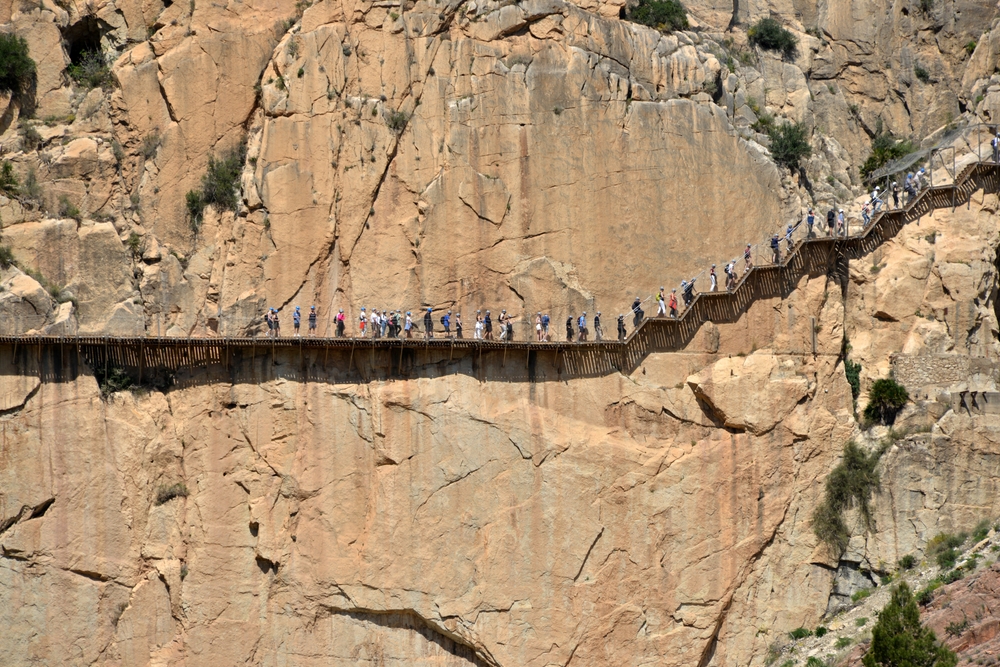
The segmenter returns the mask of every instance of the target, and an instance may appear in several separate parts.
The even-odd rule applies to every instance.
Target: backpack
[[[543,326],[549,326],[550,320],[549,316],[547,315],[543,315],[542,318],[542,322]]]

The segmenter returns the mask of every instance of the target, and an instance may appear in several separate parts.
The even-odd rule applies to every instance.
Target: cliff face
[[[836,596],[922,546],[932,534],[996,514],[996,415],[962,402],[960,391],[995,391],[997,196],[979,193],[967,207],[921,219],[865,259],[795,283],[787,298],[758,301],[734,324],[705,324],[685,352],[651,355],[630,375],[482,383],[467,360],[418,359],[409,379],[346,382],[319,359],[279,355],[254,362],[247,381],[206,369],[185,376],[165,392],[102,394],[90,373],[53,382],[22,349],[0,348],[0,594],[1,649],[17,664],[583,664],[758,665],[790,628],[814,625]],[[804,212],[853,201],[878,116],[894,131],[922,138],[967,110],[965,121],[990,120],[1000,98],[992,8],[972,3],[890,4],[689,4],[694,30],[667,35],[620,20],[621,3],[532,0],[520,3],[128,3],[40,3],[0,7],[0,21],[27,38],[39,70],[33,102],[3,100],[0,146],[23,184],[35,173],[37,194],[0,198],[4,240],[21,265],[0,271],[0,332],[202,335],[254,333],[264,305],[318,304],[324,313],[368,307],[507,308],[513,313],[620,311],[634,297],[722,262]],[[899,423],[919,431],[886,451],[874,533],[858,532],[841,561],[816,540],[809,520],[845,441],[860,434],[843,365],[846,338],[865,392],[875,378],[910,373],[913,402]],[[209,160],[246,140],[237,211],[208,211],[196,232],[185,210],[184,194],[198,186]],[[767,112],[806,123],[814,153],[800,175],[774,166],[758,121]],[[748,48],[742,25],[773,12],[800,38],[792,61]],[[112,89],[84,89],[66,75],[73,54],[95,42],[114,55]],[[968,132],[951,144],[966,162],[987,139]]]

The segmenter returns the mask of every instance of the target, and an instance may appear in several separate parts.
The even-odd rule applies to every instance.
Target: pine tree
[[[865,667],[955,667],[957,660],[956,654],[938,642],[933,631],[921,625],[918,606],[907,583],[903,582],[893,591],[891,600],[879,614],[879,619],[872,631],[872,642],[862,661]]]

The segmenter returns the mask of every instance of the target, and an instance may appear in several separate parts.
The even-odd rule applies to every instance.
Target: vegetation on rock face
[[[856,401],[860,394],[860,380],[861,364],[845,358],[844,365],[846,378],[851,388],[852,397]]]
[[[921,625],[918,606],[907,584],[903,582],[893,591],[891,600],[882,610],[872,631],[871,645],[862,660],[864,667],[894,667],[908,665],[931,667],[954,667],[957,663],[957,655],[937,641],[933,631]]]
[[[768,133],[771,140],[771,149],[772,156],[776,163],[793,171],[799,168],[801,159],[811,156],[811,149],[808,139],[808,133],[806,127],[800,123],[784,123],[773,126]]]
[[[880,479],[877,470],[878,461],[884,451],[883,447],[868,454],[853,441],[849,441],[844,448],[842,460],[831,472],[826,481],[824,499],[813,513],[813,529],[818,538],[827,544],[839,555],[846,549],[851,535],[842,515],[844,510],[856,507],[866,530],[870,530],[874,523],[872,507],[870,501],[872,494],[880,490]]]
[[[763,18],[751,27],[747,32],[750,44],[768,50],[780,52],[786,58],[794,57],[797,45],[797,38],[789,31],[783,27],[773,18]]]
[[[19,195],[19,183],[12,166],[9,161],[4,161],[0,169],[0,192],[9,197],[13,197]]]
[[[668,32],[687,29],[689,25],[685,9],[679,0],[640,0],[638,5],[629,11],[628,18],[634,22]]]
[[[864,411],[864,419],[870,423],[879,423],[890,426],[898,413],[909,399],[908,393],[905,388],[894,380],[890,378],[876,380],[869,390],[868,401]]]
[[[99,51],[88,51],[83,53],[78,62],[68,66],[68,73],[76,84],[88,89],[99,88],[109,89],[113,83],[113,78],[106,59],[103,53]]]
[[[884,130],[881,119],[876,124],[876,131],[872,143],[870,155],[860,168],[861,177],[865,178],[889,162],[914,152],[915,148],[911,141],[896,138],[892,133]]]
[[[24,38],[13,34],[0,34],[0,93],[8,93],[15,94],[27,91],[30,87],[36,73],[36,65],[29,55],[28,44]]]
[[[189,496],[187,486],[182,482],[167,486],[160,486],[157,491],[156,504],[161,505],[175,498]]]
[[[186,195],[186,203],[191,226],[196,232],[202,220],[205,207],[211,204],[220,210],[236,211],[239,204],[239,180],[246,157],[246,144],[241,142],[238,146],[226,152],[219,158],[210,155],[207,172],[202,178],[201,189],[189,191]]]

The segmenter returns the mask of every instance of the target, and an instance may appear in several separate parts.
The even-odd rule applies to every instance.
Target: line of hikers
[[[411,311],[368,309],[362,306],[357,322],[359,336],[363,338],[413,338],[414,332],[420,333]],[[894,181],[886,194],[877,185],[861,210],[865,229],[884,205],[883,196],[891,194],[894,208],[899,208],[901,191],[907,195],[907,205],[926,184],[926,171],[922,168],[916,173],[907,174],[902,189]],[[494,323],[491,310],[477,310],[473,330],[473,340],[513,341],[515,318],[503,309]],[[587,342],[590,335],[587,312],[576,317],[568,316],[565,325],[567,341]],[[783,238],[773,233],[769,242],[773,264],[782,262],[782,240],[786,245],[786,252],[791,253],[795,243],[792,236],[801,223],[787,225]],[[679,305],[676,287],[667,294],[663,286],[655,296],[658,317],[678,317]],[[449,310],[439,317],[442,335],[447,338],[465,338],[461,313]],[[828,237],[847,237],[848,229],[844,208],[830,208],[826,214]],[[534,317],[535,341],[551,342],[551,316],[540,311]],[[737,259],[732,259],[723,267],[726,291],[733,291],[738,284]],[[265,317],[269,338],[280,337],[280,323],[278,309],[268,308]],[[695,295],[694,289],[700,273],[693,278],[681,281],[680,289],[685,308],[691,305]],[[433,338],[435,334],[433,309],[428,307],[422,317],[424,338]],[[637,296],[631,307],[633,328],[637,328],[644,318],[643,300]],[[335,337],[345,337],[347,324],[343,308],[334,317]],[[308,336],[316,336],[318,318],[316,306],[310,306],[307,318]],[[743,277],[753,268],[753,244],[747,243],[743,253]],[[811,207],[805,219],[808,239],[816,236],[816,215]],[[302,310],[296,305],[292,315],[294,336],[301,336]],[[605,340],[599,311],[593,318],[594,341]],[[617,339],[622,342],[626,336],[625,314],[619,314],[617,320]],[[716,265],[712,264],[709,270],[709,292],[718,292]],[[1000,151],[1000,144],[994,144],[995,150]]]

